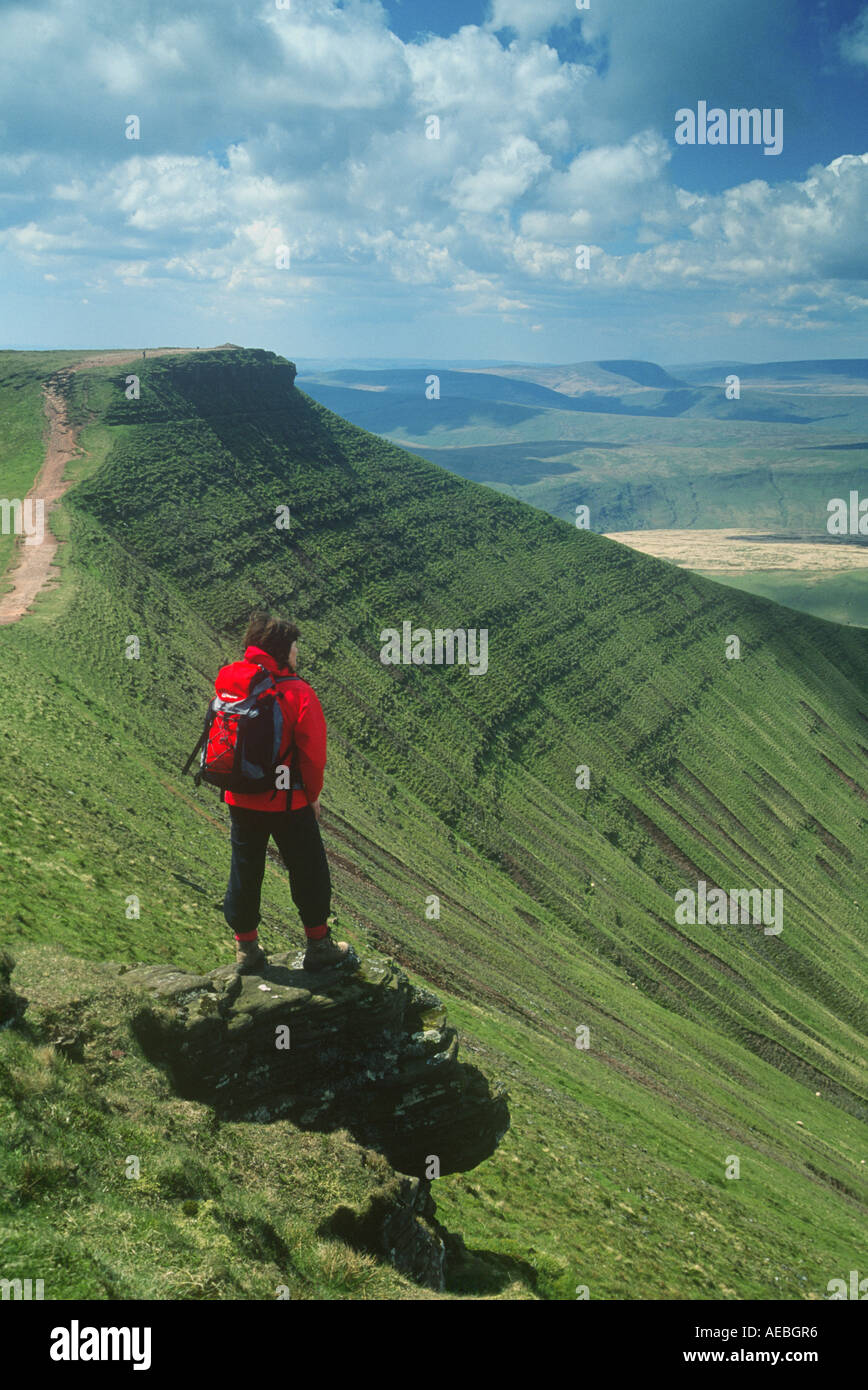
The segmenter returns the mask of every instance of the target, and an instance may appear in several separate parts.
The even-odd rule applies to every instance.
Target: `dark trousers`
[[[260,920],[260,899],[269,837],[273,836],[289,874],[291,896],[305,928],[323,925],[330,913],[331,887],[329,867],[317,820],[312,807],[306,806],[294,811],[272,812],[230,806],[232,856],[229,880],[223,904],[224,917],[237,934],[249,933],[256,930]]]

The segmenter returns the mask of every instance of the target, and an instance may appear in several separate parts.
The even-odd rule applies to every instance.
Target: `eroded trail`
[[[50,528],[49,515],[72,481],[64,478],[67,463],[76,455],[78,430],[69,425],[63,396],[56,386],[48,384],[44,388],[44,395],[48,437],[44,463],[26,498],[33,499],[34,517],[37,503],[41,501],[44,507],[44,533],[39,543],[28,543],[24,537],[17,542],[14,558],[5,578],[12,582],[12,589],[0,595],[0,625],[12,624],[26,613],[42,590],[58,581],[59,569],[53,562],[59,543]]]
[[[59,542],[50,529],[50,514],[73,480],[64,478],[67,463],[79,453],[78,440],[80,429],[69,424],[63,395],[56,385],[47,382],[43,389],[47,427],[47,443],[44,463],[27,496],[32,502],[35,517],[37,503],[41,501],[44,508],[44,533],[39,543],[29,543],[23,537],[18,540],[13,559],[3,579],[13,587],[0,595],[0,625],[12,624],[28,612],[39,593],[59,582],[60,572],[54,561]],[[90,355],[56,374],[55,382],[73,372],[95,366],[118,365],[141,360],[141,350],[124,350],[116,352]],[[174,353],[186,354],[200,349],[159,349],[148,351],[148,358]]]

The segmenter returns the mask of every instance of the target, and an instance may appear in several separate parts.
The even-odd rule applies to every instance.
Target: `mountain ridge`
[[[196,378],[183,358],[143,363],[141,401],[125,402],[122,375],[107,369],[70,389],[69,411],[84,420],[84,446],[109,438],[88,476],[68,493],[67,599],[54,631],[30,618],[1,633],[0,686],[11,710],[38,677],[40,720],[20,719],[15,734],[34,774],[29,811],[11,783],[0,784],[14,891],[2,925],[10,942],[60,936],[101,958],[107,951],[209,969],[226,929],[162,870],[202,884],[221,872],[226,836],[204,791],[183,786],[177,771],[196,734],[193,716],[220,661],[231,656],[250,605],[260,600],[300,618],[303,664],[325,705],[332,738],[323,817],[343,935],[387,952],[441,993],[466,1045],[516,1092],[512,1129],[476,1181],[502,1208],[509,1233],[498,1245],[495,1210],[450,1177],[436,1195],[448,1226],[518,1255],[555,1219],[549,1200],[569,1204],[575,1229],[544,1250],[545,1287],[561,1298],[592,1251],[602,1296],[625,1296],[644,1277],[661,1296],[720,1296],[720,1288],[799,1298],[852,1246],[861,1182],[857,1118],[865,1109],[861,1054],[864,1007],[855,989],[865,937],[860,905],[868,651],[864,636],[731,592],[460,479],[335,417],[286,380],[281,363],[227,353]],[[379,631],[406,618],[421,626],[488,626],[492,658],[485,678],[458,669],[381,666]],[[747,926],[677,928],[673,893],[701,876],[712,886],[784,888],[785,930],[777,940]],[[734,1139],[777,1203],[773,1230],[752,1226],[767,1206],[755,1187],[721,1183],[716,1155]],[[63,773],[51,759],[60,695],[68,716],[98,751],[85,768],[74,740]],[[270,866],[264,903],[265,945],[286,941],[288,893]],[[700,1210],[727,1234],[715,1245],[702,1239],[701,1274],[684,1274]],[[631,1197],[662,1186],[690,1218],[665,1232],[655,1196]],[[809,1197],[825,1234],[806,1254],[798,1209]],[[148,910],[125,926],[123,900],[138,887]],[[118,756],[101,751],[100,715],[113,717]],[[77,777],[75,839],[61,779]],[[649,1258],[642,1221],[659,1232],[661,1254]],[[128,633],[141,639],[139,664],[122,655]],[[288,536],[272,526],[277,506],[292,512]],[[730,634],[741,636],[741,660],[724,656]],[[762,1274],[771,1247],[781,1287]],[[589,788],[575,786],[578,763],[590,767]],[[590,1049],[575,1046],[580,1025],[590,1025]],[[424,914],[433,893],[440,916]]]

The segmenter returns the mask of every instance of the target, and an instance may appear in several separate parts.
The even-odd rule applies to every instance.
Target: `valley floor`
[[[609,533],[609,538],[644,553],[696,571],[707,577],[830,620],[868,628],[868,546],[854,542],[812,539],[730,527],[704,530],[662,529]]]

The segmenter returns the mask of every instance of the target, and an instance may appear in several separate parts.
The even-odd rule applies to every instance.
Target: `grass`
[[[409,1298],[433,1296],[383,1263],[317,1232],[339,1204],[361,1210],[394,1179],[386,1163],[360,1149],[344,1131],[330,1135],[303,1133],[285,1125],[217,1125],[206,1107],[176,1098],[165,1078],[144,1060],[129,1021],[136,1006],[115,989],[94,988],[94,972],[51,952],[36,950],[22,957],[18,973],[33,995],[26,1032],[0,1032],[0,1105],[4,1134],[0,1181],[5,1219],[0,1227],[0,1264],[6,1277],[43,1278],[46,1298],[142,1299]],[[80,1060],[72,1060],[46,1039],[71,1030],[84,1041]]]
[[[513,1125],[497,1154],[478,1169],[434,1184],[440,1217],[471,1250],[449,1296],[572,1299],[579,1283],[601,1298],[816,1298],[857,1259],[864,1219],[864,860],[867,638],[661,564],[437,468],[349,425],[289,386],[279,358],[242,352],[213,359],[157,359],[143,368],[141,401],[125,402],[121,372],[88,372],[92,457],[67,500],[63,597],[45,596],[32,616],[0,633],[0,691],[7,713],[9,756],[0,767],[0,939],[18,955],[35,1000],[48,988],[38,953],[62,949],[85,962],[165,960],[200,970],[228,960],[229,936],[219,908],[228,861],[225,815],[209,792],[180,777],[219,663],[235,656],[248,608],[263,601],[300,619],[302,667],[321,695],[331,731],[323,817],[340,934],[392,956],[444,998],[468,1059],[510,1087]],[[246,1144],[254,1155],[245,1195],[292,1253],[295,1297],[419,1296],[393,1272],[322,1241],[305,1197],[281,1226],[283,1194],[266,1171],[276,1127],[241,1126],[206,1141],[199,1111],[172,1136],[184,1107],[139,1058],[117,1073],[116,1102],[142,1108],[133,1131],[114,1131],[112,1155],[152,1146],[156,1174],[193,1164],[183,1196],[156,1177],[140,1212],[127,1179],[81,1181],[88,1124],[107,1142],[100,1102],[113,1071],[94,1043],[93,1065],[50,1060],[43,1036],[0,1032],[6,1094],[47,1087],[3,1162],[12,1175],[36,1152],[57,1162],[7,1196],[2,1271],[54,1259],[68,1295],[259,1297],[288,1263],[272,1260],[266,1227],[245,1271],[226,1211],[239,1212],[228,1175]],[[783,887],[786,925],[779,939],[747,927],[675,927],[672,895],[701,876],[719,885]],[[408,619],[421,626],[487,626],[490,670],[381,666],[380,630]],[[283,870],[270,861],[262,898],[266,946],[301,941]],[[319,1135],[310,1181],[331,1184],[323,1209],[353,1187],[346,1152]],[[108,1231],[130,1221],[131,1261],[119,1263]],[[274,529],[276,505],[291,506],[291,532]],[[591,767],[590,791],[575,789],[576,764]],[[741,1179],[723,1177],[728,1154],[741,1156]],[[731,633],[741,636],[741,661],[723,656]],[[573,1046],[579,1024],[591,1027],[590,1051]],[[81,1123],[58,1120],[77,1095]],[[87,417],[76,377],[70,407]],[[130,634],[141,642],[138,660],[125,657]],[[431,893],[440,899],[439,919],[424,912]]]
[[[836,623],[868,627],[868,571],[858,569],[848,573],[828,573],[821,570],[806,569],[794,573],[790,571],[765,571],[723,576],[717,573],[714,577],[717,581],[772,600],[779,603]]]

